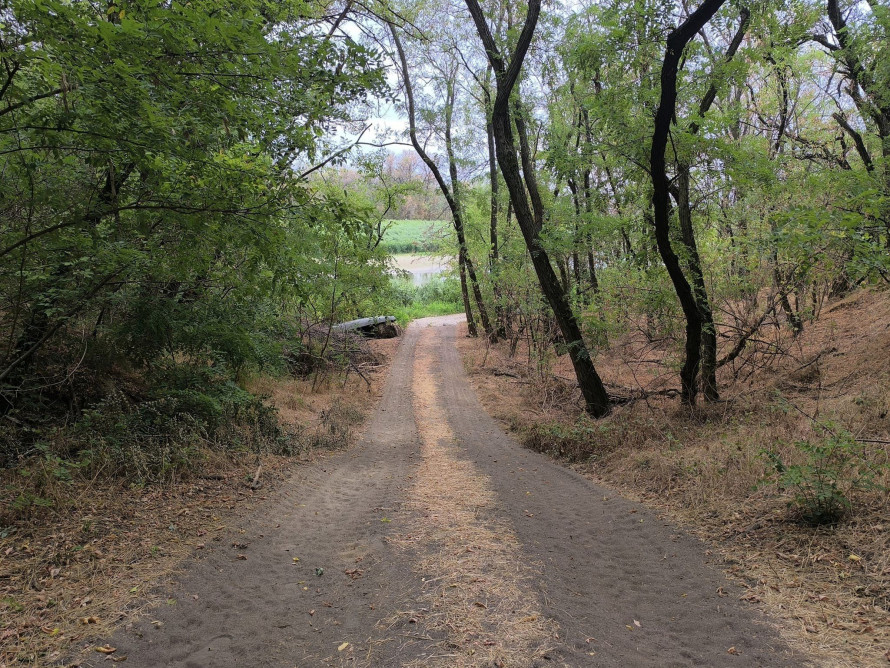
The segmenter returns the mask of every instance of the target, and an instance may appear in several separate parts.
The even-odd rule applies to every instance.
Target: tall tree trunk
[[[684,273],[670,240],[670,216],[669,183],[667,175],[665,153],[672,120],[675,114],[677,94],[677,79],[679,64],[685,47],[719,9],[725,0],[706,0],[679,26],[669,34],[661,72],[661,88],[659,105],[656,112],[650,157],[655,235],[659,253],[671,279],[686,320],[685,360],[680,373],[682,401],[694,406],[697,392],[696,381],[701,357],[702,327],[703,320],[695,294]]]
[[[717,358],[717,344],[716,329],[705,283],[701,261],[693,229],[690,200],[690,175],[688,165],[678,165],[676,199],[682,242],[688,256],[687,267],[692,279],[694,293],[702,323],[701,344],[701,384],[704,397],[709,401],[720,400],[716,380]]]
[[[486,107],[486,129],[489,169],[490,197],[490,251],[489,255],[490,269],[493,271],[499,258],[498,236],[499,192],[499,179],[496,160],[494,132],[491,114],[492,110],[492,103],[491,94],[488,88],[484,88]],[[488,75],[485,82],[488,86]]]
[[[692,278],[692,283],[702,322],[701,347],[701,385],[705,399],[709,401],[719,401],[719,394],[716,380],[717,358],[717,343],[716,328],[705,282],[702,265],[694,233],[691,205],[691,166],[687,161],[677,160],[676,201],[681,233],[681,240],[688,256],[688,270]],[[740,24],[724,56],[724,62],[731,61],[740,47],[749,24],[750,11],[744,6],[740,12]],[[712,82],[699,104],[698,117],[690,124],[689,131],[692,135],[699,131],[699,121],[709,110],[716,98],[717,92],[716,84]]]
[[[543,209],[527,151],[523,150],[523,171],[520,170],[513,134],[510,110],[510,99],[535,30],[542,0],[529,0],[525,22],[509,63],[505,63],[490,31],[483,12],[477,0],[465,0],[497,79],[497,93],[492,113],[497,158],[508,189],[515,213],[543,293],[553,311],[568,349],[574,369],[588,412],[597,418],[609,413],[608,396],[584,342],[577,320],[555,274],[549,257],[541,242],[539,235],[543,219]],[[517,124],[521,144],[525,138],[521,135],[524,125],[519,117]]]
[[[700,342],[699,352],[691,359],[700,358],[702,391],[706,400],[715,401],[719,399],[716,377],[717,361],[717,345],[716,328],[704,278],[702,265],[695,237],[692,219],[690,191],[691,169],[688,162],[678,160],[677,167],[675,197],[681,234],[680,239],[686,253],[688,270],[692,280],[692,294],[699,315],[691,320],[687,313],[687,361],[681,373],[681,381],[684,399],[690,404],[694,403],[696,391],[695,384],[696,370],[690,362],[689,350],[696,337]],[[674,72],[668,72],[668,85],[673,85],[671,108],[664,134],[666,140],[676,101],[676,81],[678,62],[686,45],[719,8],[722,3],[713,3],[713,10],[706,1],[689,19],[668,37],[668,47],[662,71],[662,84],[664,88],[666,68],[672,67]],[[740,46],[748,26],[750,14],[747,8],[742,8],[740,25],[724,56],[726,63],[732,59]],[[673,46],[670,38],[686,37],[679,32],[701,10],[711,13],[686,40]],[[712,83],[700,102],[698,110],[699,119],[705,115],[715,100],[717,93],[716,83]],[[680,285],[671,277],[685,314],[687,310],[684,300],[688,301],[688,295],[681,295],[689,284],[684,277]],[[690,341],[689,332],[696,319],[699,323],[700,333]],[[696,134],[699,129],[698,117],[689,125],[689,133]],[[659,250],[667,267],[667,261],[659,241]],[[662,104],[666,101],[663,87],[662,92]],[[672,47],[678,49],[676,53],[671,52]],[[658,227],[656,223],[656,236],[658,239]],[[669,59],[677,59],[670,65]]]
[[[498,273],[499,253],[498,223],[499,211],[499,177],[496,159],[494,132],[491,115],[493,103],[489,87],[491,71],[490,64],[482,87],[485,101],[487,148],[488,152],[490,193],[489,250],[489,269],[493,287],[495,306],[495,336],[499,338],[507,338],[507,326],[504,311]],[[509,225],[510,211],[508,206],[507,219]]]
[[[467,285],[466,256],[463,248],[460,246],[458,258],[460,282],[463,302],[468,328],[468,334],[472,337],[478,336],[478,331],[473,313]]]
[[[592,235],[589,231],[586,237],[587,241],[587,258],[590,284],[594,294],[599,293],[599,285],[595,265],[595,259],[592,244]],[[593,211],[593,206],[591,190],[591,169],[586,169],[584,175],[584,193],[585,211],[588,217],[588,223],[591,218]],[[588,128],[587,138],[588,142],[592,142]]]
[[[451,183],[452,196],[456,206],[456,210],[453,214],[453,222],[458,239],[459,251],[462,256],[483,329],[490,340],[496,341],[496,334],[489,319],[473,263],[471,258],[466,240],[462,202],[460,187],[455,156],[453,148],[452,133],[453,110],[455,99],[454,79],[449,79],[447,86],[448,91],[446,100],[445,119],[445,140]]]

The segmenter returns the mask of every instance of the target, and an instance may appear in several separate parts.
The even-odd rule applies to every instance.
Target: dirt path
[[[705,547],[641,507],[516,444],[484,413],[469,385],[454,344],[456,317],[418,321],[404,335],[380,404],[359,445],[301,473],[242,528],[208,544],[168,595],[169,601],[109,640],[129,666],[784,666],[805,665],[787,649],[755,610],[738,601],[739,592],[716,570],[706,564]],[[108,665],[95,653],[80,665]]]

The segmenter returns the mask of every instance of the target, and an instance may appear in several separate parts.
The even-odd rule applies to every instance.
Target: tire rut
[[[456,327],[437,328],[438,374],[440,391],[462,454],[487,474],[500,501],[498,509],[512,524],[528,558],[543,563],[544,577],[537,583],[545,614],[558,622],[562,632],[561,660],[576,666],[805,666],[805,660],[791,651],[761,613],[738,601],[738,589],[707,561],[706,546],[640,505],[629,501],[539,454],[521,447],[484,411],[469,383],[455,345]]]
[[[163,596],[176,604],[159,606],[117,632],[110,641],[129,666],[189,668],[251,666],[383,666],[422,665],[452,639],[447,632],[417,637],[417,625],[404,612],[429,604],[429,588],[422,579],[420,559],[435,547],[426,540],[412,552],[398,547],[398,535],[419,513],[406,496],[414,487],[423,455],[414,409],[413,366],[421,332],[437,387],[435,403],[451,434],[438,452],[466,463],[494,500],[479,517],[490,527],[504,526],[524,563],[533,564],[536,578],[522,580],[528,596],[553,623],[556,649],[535,665],[602,666],[804,666],[803,658],[793,655],[758,611],[739,603],[734,585],[706,561],[705,546],[644,508],[517,444],[481,407],[469,383],[455,345],[457,317],[419,321],[406,330],[386,383],[383,396],[358,445],[299,471],[283,489],[241,524],[241,530],[211,541]],[[103,656],[84,656],[79,665],[107,665]]]
[[[410,568],[388,544],[389,518],[397,511],[420,449],[413,416],[411,382],[417,329],[409,329],[400,345],[380,401],[358,444],[301,471],[254,514],[240,522],[241,530],[207,542],[174,585],[161,596],[176,604],[159,606],[115,634],[109,643],[118,648],[115,657],[127,656],[127,666],[197,668],[247,666],[308,666],[397,665],[380,622],[400,608],[400,601],[416,599]],[[108,665],[101,656],[85,656],[80,665]]]

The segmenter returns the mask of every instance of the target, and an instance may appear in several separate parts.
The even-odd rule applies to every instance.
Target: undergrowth
[[[420,285],[416,285],[408,278],[397,278],[392,281],[393,292],[395,304],[394,313],[401,324],[405,325],[415,319],[433,316],[447,315],[462,312],[463,308],[459,281],[452,277],[436,277]]]
[[[832,431],[825,436],[796,441],[793,446],[798,462],[794,463],[773,449],[761,451],[773,470],[763,478],[763,484],[772,484],[793,494],[789,504],[798,514],[803,522],[814,525],[835,523],[853,511],[853,495],[859,491],[872,491],[885,489],[876,481],[887,464],[878,460],[865,444],[858,442],[848,431],[825,426]]]

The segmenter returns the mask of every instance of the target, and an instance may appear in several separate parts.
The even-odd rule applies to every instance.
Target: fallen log
[[[363,318],[333,325],[332,330],[340,332],[356,331],[366,336],[370,336],[376,338],[393,338],[401,334],[401,330],[396,323],[396,316],[379,316]]]

